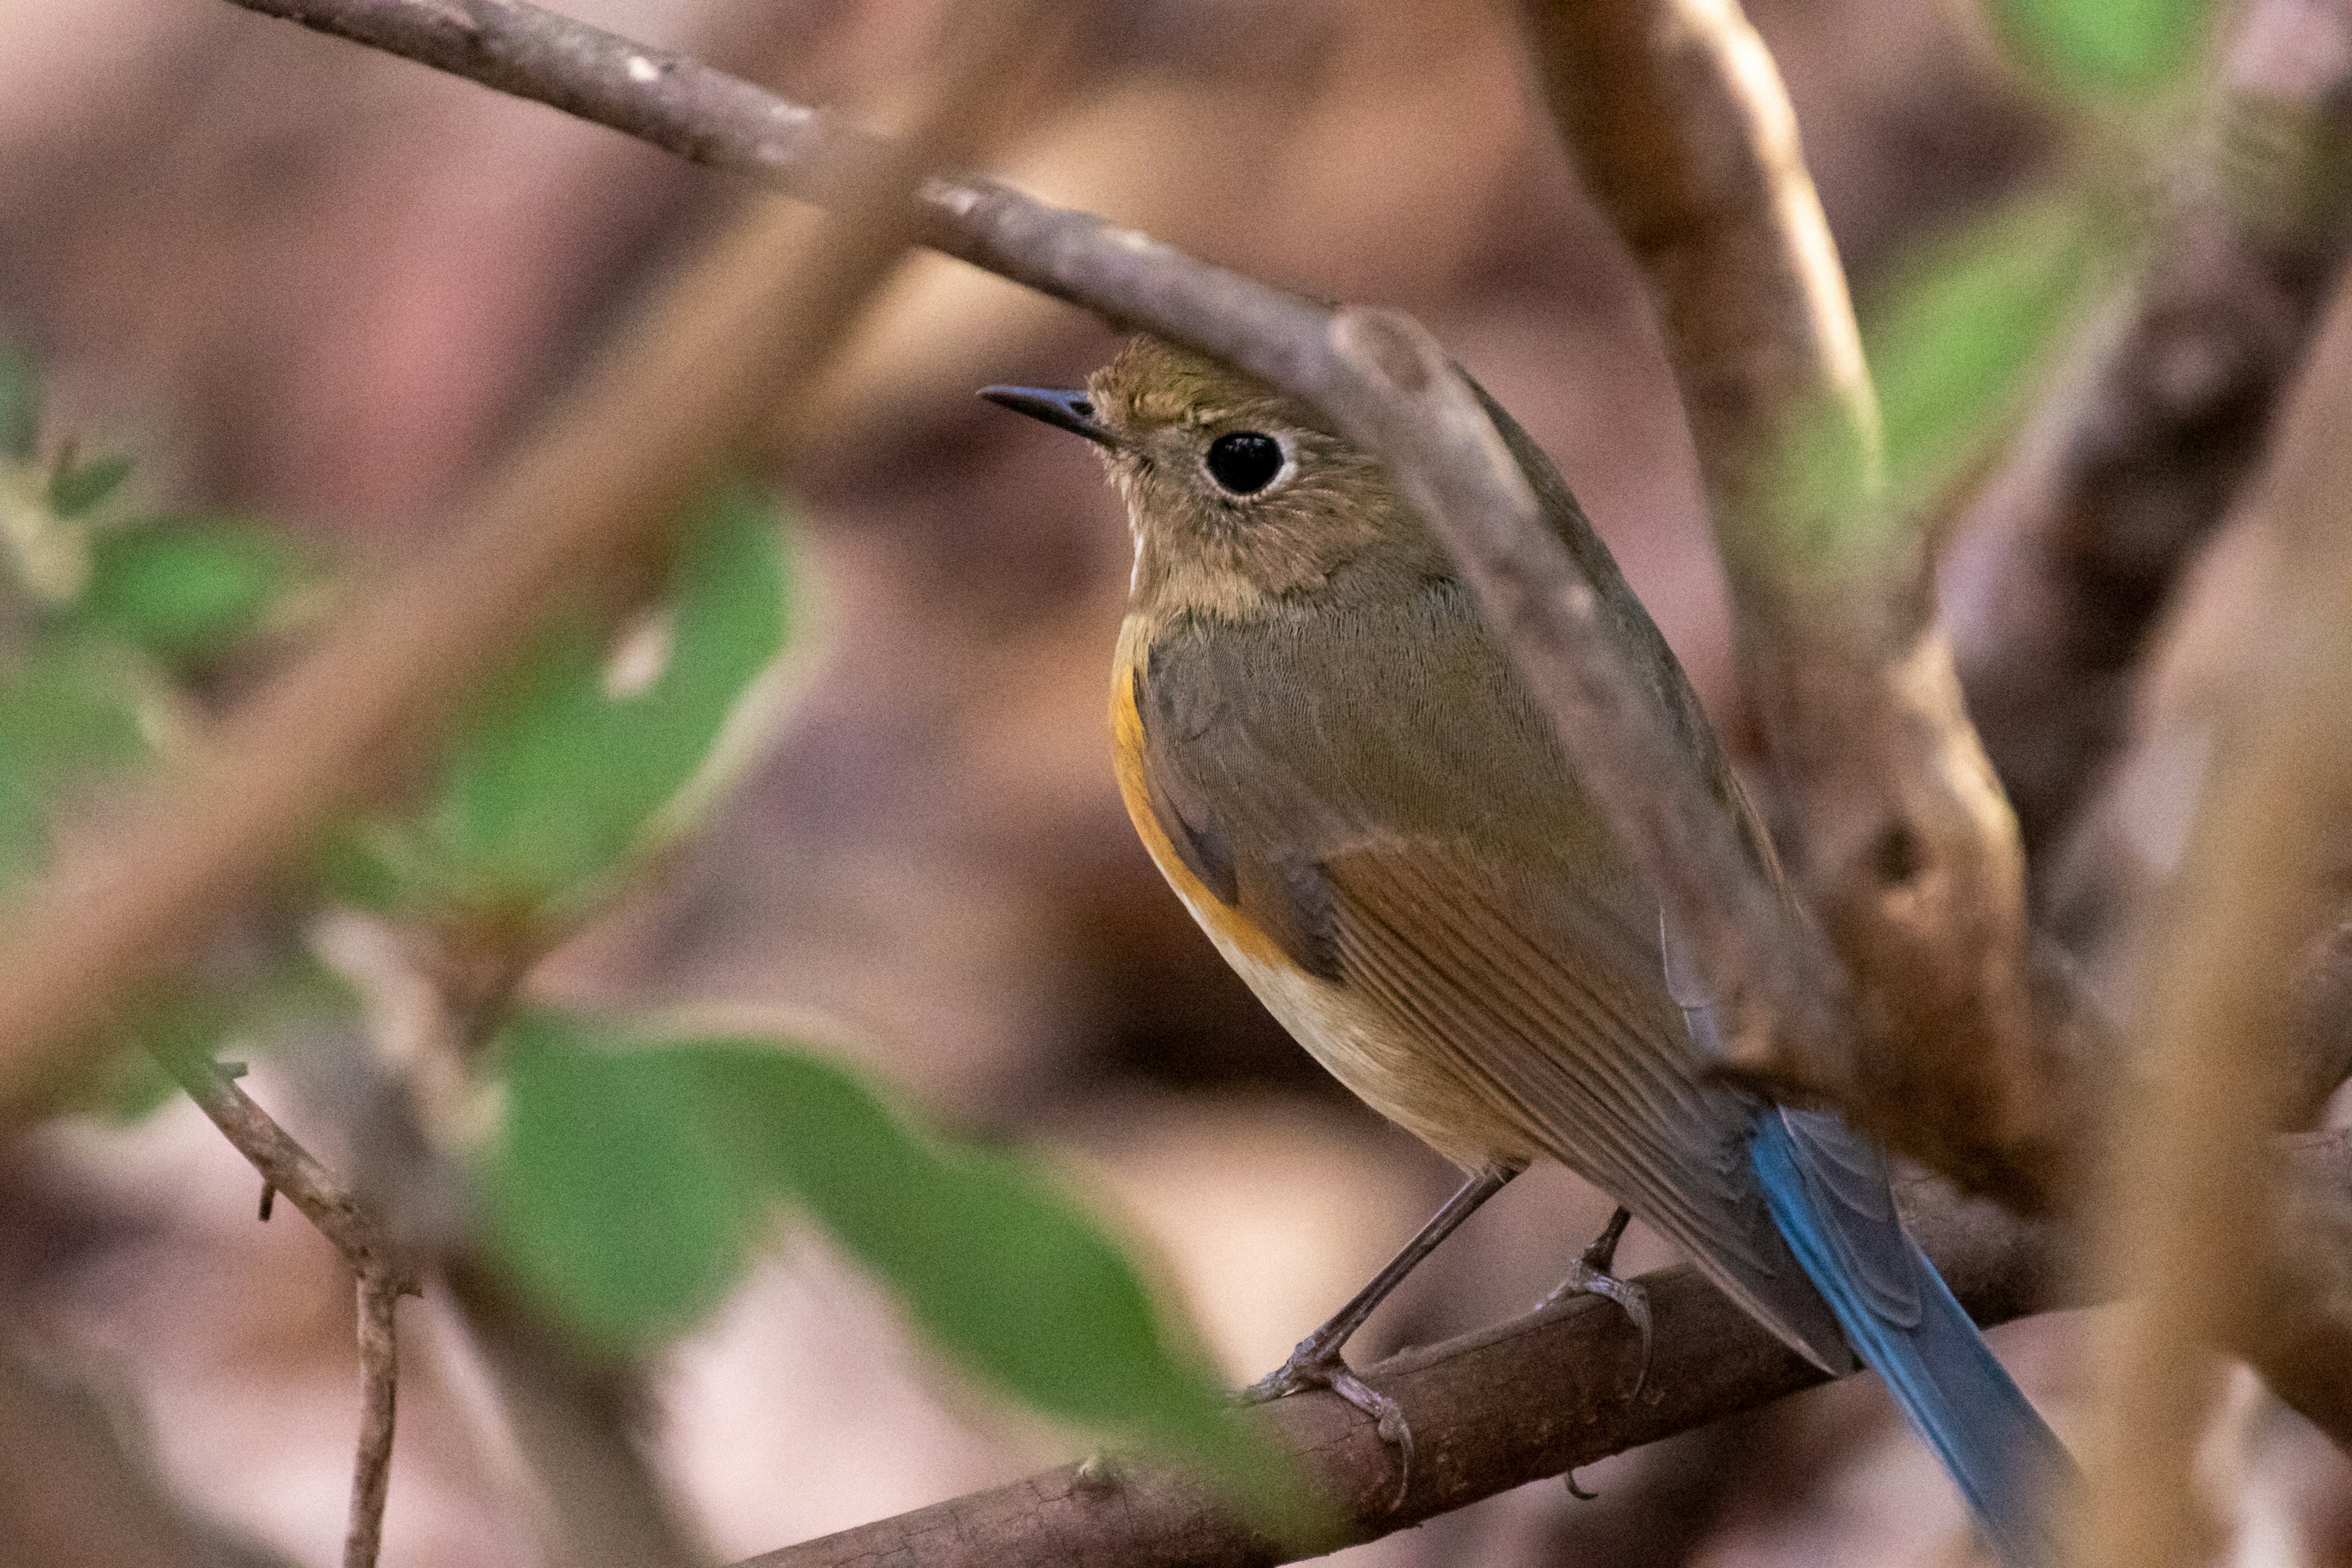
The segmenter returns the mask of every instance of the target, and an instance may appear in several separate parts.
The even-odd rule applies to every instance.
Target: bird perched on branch
[[[2069,1461],[1899,1222],[1879,1152],[1830,1112],[1777,1107],[1707,1078],[1699,1047],[1713,1023],[1704,986],[1433,532],[1400,500],[1380,466],[1304,405],[1196,353],[1139,337],[1078,392],[993,386],[982,395],[1089,439],[1129,508],[1137,554],[1111,690],[1117,771],[1128,811],[1158,866],[1229,963],[1289,1031],[1350,1089],[1468,1173],[1465,1185],[1380,1276],[1251,1394],[1328,1385],[1381,1422],[1411,1485],[1411,1428],[1393,1403],[1349,1372],[1339,1348],[1383,1294],[1486,1198],[1538,1157],[1559,1160],[1685,1248],[1707,1277],[1790,1346],[1833,1374],[1860,1360],[1880,1372],[2013,1568],[2052,1559],[2042,1491]],[[1780,875],[1768,841],[1675,659],[1549,460],[1489,398],[1486,409],[1651,683],[1671,727],[1762,865]],[[1608,1275],[1622,1212],[1567,1282],[1615,1298],[1648,1330],[1640,1290]]]

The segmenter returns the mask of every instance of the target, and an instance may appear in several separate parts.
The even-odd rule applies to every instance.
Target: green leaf
[[[706,1087],[688,1063],[666,1051],[632,1050],[585,1020],[534,1012],[511,1020],[503,1035],[509,1102],[504,1140],[488,1170],[488,1196],[492,1238],[510,1266],[582,1335],[604,1347],[623,1348],[688,1326],[716,1301],[739,1271],[751,1214],[761,1196],[757,1173],[708,1128]]]
[[[2066,331],[2108,277],[2119,239],[2103,212],[2083,200],[2048,197],[2016,204],[1910,258],[1864,317],[1864,349],[1877,392],[1883,444],[1876,455],[1853,423],[1833,414],[1798,426],[1775,488],[1784,547],[1806,563],[1833,565],[1867,557],[1927,513],[2016,416]]]
[[[47,491],[47,506],[54,514],[62,518],[76,518],[89,512],[117,489],[129,476],[132,466],[129,457],[115,455],[58,469],[51,477]]]
[[[282,536],[262,528],[231,521],[160,520],[132,528],[100,531],[91,540],[91,575],[76,611],[83,624],[131,643],[172,668],[184,669],[216,656],[256,627],[278,598],[301,579],[299,555]]]
[[[2196,58],[2209,35],[2212,0],[1990,0],[1991,16],[2006,45],[2032,67],[2071,92],[2115,99],[2145,98],[2179,79]]]
[[[1885,307],[1871,315],[1864,335],[1881,404],[1889,487],[1898,505],[1940,490],[1974,459],[1997,426],[2014,416],[2049,354],[2110,272],[2105,265],[2117,240],[2100,213],[2080,201],[2048,199],[2015,205],[1920,257],[1891,289]]]
[[[0,896],[19,880],[38,869],[46,858],[48,846],[47,816],[37,773],[29,760],[18,754],[0,737]]]
[[[785,1198],[809,1214],[896,1292],[933,1342],[1014,1397],[1061,1419],[1150,1442],[1207,1468],[1260,1507],[1281,1496],[1288,1476],[1232,1417],[1202,1357],[1168,1319],[1118,1247],[1051,1184],[1002,1155],[941,1142],[911,1129],[846,1070],[806,1054],[757,1040],[698,1040],[633,1048],[597,1026],[541,1014],[510,1035],[510,1131],[493,1170],[494,1211],[508,1255],[579,1328],[620,1344],[682,1324],[715,1297],[737,1263],[745,1224],[761,1198]]]
[[[72,775],[128,766],[145,758],[148,749],[142,716],[150,696],[133,665],[119,650],[68,638],[34,651],[0,682],[0,750],[26,768],[37,787],[45,790]]]
[[[0,454],[21,462],[32,460],[37,449],[39,428],[39,386],[37,371],[29,356],[16,344],[0,339]]]
[[[0,886],[38,868],[47,856],[49,810],[62,789],[90,775],[126,768],[146,759],[150,750],[143,718],[152,697],[133,662],[120,650],[70,637],[37,647],[0,681]]]
[[[751,488],[737,483],[716,493],[684,532],[666,595],[667,647],[658,675],[639,689],[608,692],[606,649],[578,625],[551,632],[485,703],[454,746],[442,793],[425,826],[422,863],[440,867],[459,898],[541,903],[559,900],[609,874],[670,826],[666,818],[709,763],[730,713],[784,647],[788,583],[782,542],[772,514]]]

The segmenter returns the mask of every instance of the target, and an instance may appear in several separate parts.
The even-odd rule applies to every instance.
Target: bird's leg
[[[1641,1338],[1641,1361],[1633,1392],[1638,1394],[1646,1378],[1652,1346],[1652,1315],[1646,1290],[1639,1284],[1617,1278],[1611,1273],[1616,1248],[1633,1215],[1620,1205],[1601,1235],[1586,1248],[1561,1284],[1546,1296],[1538,1308],[1549,1305],[1569,1295],[1581,1293],[1601,1296],[1617,1303],[1633,1323]]]
[[[1400,1448],[1402,1471],[1400,1502],[1410,1483],[1412,1437],[1399,1404],[1360,1381],[1342,1359],[1342,1348],[1379,1305],[1444,1239],[1513,1178],[1517,1171],[1484,1172],[1469,1178],[1405,1246],[1338,1313],[1299,1342],[1282,1366],[1235,1395],[1244,1404],[1263,1403],[1307,1388],[1325,1387],[1373,1419],[1383,1439]]]

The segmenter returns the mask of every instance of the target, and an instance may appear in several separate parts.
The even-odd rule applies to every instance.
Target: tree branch
[[[1643,1276],[1654,1312],[1654,1350],[1641,1391],[1630,1397],[1641,1355],[1639,1336],[1618,1308],[1593,1297],[1573,1297],[1504,1325],[1397,1356],[1361,1375],[1402,1403],[1414,1426],[1416,1455],[1412,1492],[1398,1507],[1394,1456],[1368,1420],[1327,1393],[1301,1394],[1245,1413],[1300,1458],[1339,1515],[1335,1536],[1311,1544],[1318,1553],[1382,1536],[1453,1509],[1752,1408],[1825,1379],[1685,1265]],[[1295,1555],[1253,1534],[1197,1486],[1153,1470],[1121,1468],[1097,1484],[1068,1467],[749,1560],[738,1568],[843,1568],[885,1561],[903,1568],[971,1568],[1016,1562],[1048,1568],[1261,1568]],[[1914,1231],[1978,1321],[1992,1324],[2063,1304],[2063,1249],[2048,1228],[1922,1181],[1903,1194]],[[2340,1184],[2352,1180],[2352,1139],[2335,1138],[2296,1156]]]
[[[1644,273],[1693,437],[1732,595],[1741,681],[1763,722],[1788,817],[1783,850],[1851,977],[1853,1030],[1735,1038],[1727,1064],[1778,1094],[1829,1098],[1888,1144],[2026,1208],[2049,1205],[2069,1163],[2075,1125],[2055,1113],[2029,986],[2021,853],[2013,822],[1965,711],[1947,646],[1934,624],[1929,554],[1916,519],[1886,519],[1879,417],[1836,249],[1800,149],[1796,121],[1771,58],[1734,0],[1532,0],[1527,7],[1553,112],[1582,175]],[[1837,470],[1822,484],[1793,483],[1799,451]]]
[[[2278,1212],[2260,1176],[2259,1149],[2282,1098],[2280,1040],[2289,1034],[2289,985],[2297,954],[2326,912],[2331,891],[2320,847],[2352,811],[2352,537],[2342,526],[2342,505],[2352,486],[2352,289],[2338,293],[2264,478],[2280,546],[2262,626],[2247,627],[2198,792],[2197,822],[2164,917],[2138,1016],[2147,1042],[2143,1070],[2119,1107],[2117,1142],[2105,1184],[2100,1267],[2125,1303],[2111,1331],[2104,1409],[2112,1426],[2094,1480],[2081,1563],[2156,1568],[2200,1558],[2208,1541],[2196,1518],[2190,1468],[2208,1392],[2200,1349],[2246,1341],[2263,1294],[2231,1263]],[[2352,1427],[2352,1411],[2328,1412],[2331,1431]],[[2299,1313],[2294,1329],[2307,1337],[2316,1325]],[[2337,1355],[2352,1358],[2352,1342],[2338,1338]]]
[[[183,1089],[271,1188],[287,1198],[334,1246],[356,1276],[383,1278],[404,1293],[414,1293],[419,1283],[416,1269],[387,1231],[337,1178],[246,1093],[242,1086],[208,1057],[165,1051],[157,1057]]]
[[[341,1183],[257,1104],[208,1056],[159,1051],[159,1058],[207,1117],[263,1177],[266,1194],[282,1194],[335,1247],[356,1279],[357,1337],[362,1395],[343,1568],[373,1568],[380,1542],[391,1461],[397,1371],[394,1308],[400,1295],[417,1293],[421,1283],[415,1263]]]

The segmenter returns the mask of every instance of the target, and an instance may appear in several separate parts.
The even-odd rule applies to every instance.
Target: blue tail
[[[2075,1472],[2066,1451],[2002,1368],[1936,1270],[1899,1226],[1876,1151],[1827,1113],[1772,1108],[1759,1116],[1748,1150],[1776,1226],[1830,1307],[1860,1360],[1880,1373],[1912,1425],[1937,1453],[2007,1568],[2047,1568],[2059,1560],[2053,1504]]]

